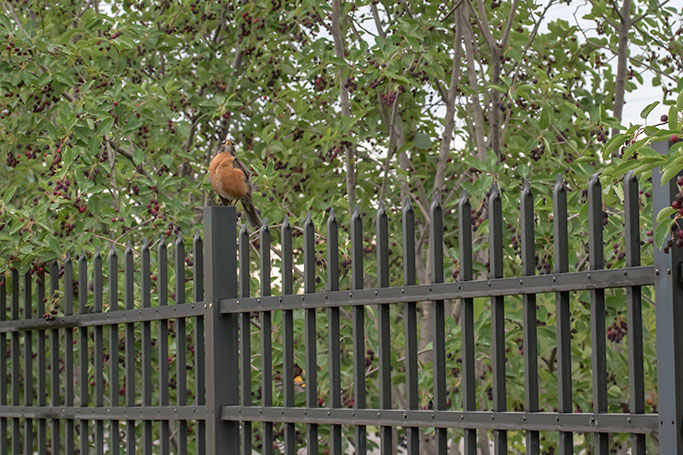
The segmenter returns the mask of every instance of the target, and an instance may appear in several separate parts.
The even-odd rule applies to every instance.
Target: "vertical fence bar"
[[[365,375],[365,314],[363,305],[353,306],[353,336],[354,392],[354,409],[362,409],[366,407]],[[351,217],[352,268],[352,289],[363,289],[363,238],[362,219],[357,205]],[[367,451],[366,427],[361,425],[355,425],[355,454],[360,455],[366,455]]]
[[[47,373],[46,352],[46,330],[38,330],[38,348],[37,357],[38,365],[37,396],[38,406],[46,407],[47,388],[46,377]],[[38,272],[36,281],[37,303],[37,317],[44,317],[45,313],[45,274],[42,264]],[[47,422],[45,418],[39,418],[37,424],[37,445],[38,453],[42,455],[47,453]]]
[[[251,388],[252,384],[251,375],[251,314],[248,310],[240,314],[241,319],[240,324],[241,368],[241,402],[242,406],[251,406]],[[243,224],[239,234],[239,259],[240,297],[245,298],[250,297],[250,281],[251,277],[250,270],[250,239],[246,224]],[[242,423],[243,427],[242,435],[242,453],[248,455],[252,453],[252,423],[246,421]]]
[[[417,410],[419,406],[417,366],[418,345],[417,336],[417,302],[404,303],[405,358],[407,399],[408,410]],[[404,285],[409,286],[416,284],[415,243],[415,223],[414,212],[409,198],[405,198],[402,210],[403,259]],[[407,447],[408,455],[419,455],[419,427],[407,427]]]
[[[20,405],[20,333],[16,331],[12,333],[11,346],[12,392],[12,405],[16,406]],[[11,320],[17,320],[20,318],[19,313],[19,277],[18,272],[14,267],[11,271],[11,285],[12,291],[11,314]],[[20,422],[19,418],[13,418],[12,427],[12,455],[18,455],[21,451],[21,441]]]
[[[151,357],[152,353],[151,336],[151,321],[144,321],[142,324],[142,338],[141,342],[142,358],[142,402],[143,406],[151,406],[152,402],[152,398]],[[147,308],[151,307],[151,284],[150,280],[151,268],[150,248],[146,238],[143,243],[141,254],[142,259],[141,276],[141,293],[142,307]],[[143,453],[146,455],[151,455],[152,451],[152,420],[145,420],[143,423]]]
[[[506,412],[506,363],[504,296],[491,297],[491,318],[493,378],[493,412]],[[491,278],[503,278],[503,233],[502,204],[499,189],[494,184],[489,200],[489,239],[490,273]],[[502,455],[507,454],[507,430],[494,430],[494,450],[496,455]]]
[[[50,330],[51,340],[51,346],[50,350],[51,362],[51,395],[50,404],[55,407],[61,406],[60,389],[61,385],[60,376],[60,366],[59,329],[54,329]],[[55,311],[58,305],[57,294],[59,286],[59,268],[57,262],[53,261],[50,268],[50,301]],[[51,428],[51,454],[59,454],[61,449],[61,427],[59,418],[53,418]],[[4,378],[7,373],[0,370],[0,383],[4,382]],[[0,343],[0,352],[4,354],[6,347]],[[4,317],[5,312],[4,307],[0,309],[0,317]],[[3,335],[0,341],[5,339]],[[0,392],[0,396],[6,396]],[[5,362],[0,362],[3,366]],[[8,453],[4,450],[3,453]]]
[[[272,315],[270,311],[262,311],[261,316],[261,364],[262,386],[262,403],[264,407],[272,407],[273,403],[272,380],[272,340],[271,336],[272,328]],[[269,296],[271,292],[270,257],[270,232],[268,227],[267,220],[264,220],[260,232],[260,271],[261,275],[260,284],[260,292],[261,296]],[[273,426],[272,422],[263,422],[262,436],[263,446],[263,455],[273,455]]]
[[[558,402],[558,411],[562,413],[572,413],[572,382],[571,359],[570,306],[570,297],[569,292],[556,292],[556,324],[557,354]],[[554,229],[554,267],[556,273],[564,273],[569,271],[568,234],[567,202],[565,186],[562,177],[558,174],[553,190],[553,197],[554,213],[553,217]],[[559,439],[559,447],[560,455],[569,455],[573,453],[573,432],[560,432]]]
[[[434,300],[432,306],[433,366],[434,410],[445,410],[447,398],[446,389],[445,336],[445,327],[444,300]],[[431,279],[432,283],[442,283],[444,279],[443,254],[443,216],[440,201],[440,194],[435,193],[430,209],[430,241]],[[436,428],[436,455],[447,455],[447,428]]]
[[[119,359],[119,341],[118,324],[112,324],[110,327],[109,364],[109,376],[110,396],[111,406],[120,406]],[[109,312],[119,311],[118,292],[118,260],[115,246],[112,244],[108,254],[108,264]],[[110,425],[110,444],[109,449],[111,454],[118,455],[120,446],[119,421],[115,420],[111,420]]]
[[[379,304],[378,309],[379,363],[379,409],[391,409],[392,405],[391,378],[391,357],[390,304]],[[376,217],[376,240],[377,262],[377,287],[389,287],[389,245],[388,218],[383,203],[380,203]],[[393,451],[392,426],[381,426],[380,431],[380,445],[382,455],[391,455]]]
[[[104,377],[103,373],[104,365],[103,326],[99,325],[94,328],[94,371],[95,393],[95,407],[104,407]],[[93,281],[94,311],[100,314],[103,310],[103,292],[102,269],[102,258],[99,247],[93,259]],[[104,420],[97,420],[95,423],[95,446],[97,455],[104,455]]]
[[[169,361],[168,338],[168,320],[159,320],[159,385],[160,389],[159,396],[159,403],[161,407],[169,406],[170,402],[169,395]],[[166,238],[162,235],[160,238],[157,250],[157,264],[158,270],[157,283],[158,303],[160,307],[168,306],[168,260]],[[161,455],[170,455],[170,422],[167,420],[162,420],[160,424],[160,447]]]
[[[592,372],[593,382],[593,412],[598,413],[607,413],[607,383],[606,358],[605,307],[604,289],[595,289],[590,291],[591,311]],[[589,181],[588,192],[589,257],[590,270],[603,269],[604,263],[602,189],[598,174],[594,174]],[[609,451],[609,433],[594,433],[594,450],[597,455],[607,455]]]
[[[283,345],[283,385],[284,403],[285,407],[293,407],[295,403],[294,380],[294,339],[293,310],[283,310],[283,330],[284,334]],[[282,265],[282,291],[284,295],[293,294],[292,259],[292,231],[288,216],[285,216],[281,229]],[[291,423],[285,423],[285,455],[296,455],[296,432],[295,424]]]
[[[474,355],[475,350],[474,317],[474,302],[472,298],[464,298],[462,302],[461,325],[462,338],[463,392],[463,411],[476,411],[476,404],[475,360]],[[464,191],[458,206],[459,222],[460,281],[469,281],[473,278],[472,237],[472,219],[471,206],[467,193]],[[464,429],[464,455],[477,455],[477,440],[476,429]]]
[[[80,369],[79,390],[80,407],[87,407],[89,400],[89,384],[88,373],[89,369],[88,348],[88,331],[86,327],[79,327],[79,334],[80,341],[79,346],[79,365]],[[79,285],[78,297],[79,303],[79,313],[84,314],[88,312],[86,307],[88,294],[87,259],[84,251],[82,252],[79,261],[78,283]],[[89,451],[89,428],[87,419],[80,419],[80,440],[80,454],[87,455]]]
[[[220,315],[220,299],[237,297],[237,254],[236,207],[214,207],[204,208],[204,234],[205,246],[203,258],[205,289],[204,302],[208,307],[204,323],[206,344],[206,399],[209,412],[206,420],[207,452],[212,455],[223,454],[239,454],[239,422],[225,422],[221,420],[220,409],[221,405],[237,405],[239,401],[238,318],[236,314]]]
[[[328,334],[329,356],[330,394],[330,408],[342,408],[341,391],[341,361],[340,338],[340,307],[329,307],[328,312]],[[328,291],[339,291],[339,272],[338,225],[334,210],[330,209],[329,217],[327,221],[327,285]],[[342,425],[332,425],[330,432],[330,455],[342,455]]]
[[[24,406],[33,406],[34,385],[33,376],[33,342],[31,329],[24,331],[24,367],[23,382]],[[23,318],[28,320],[32,318],[32,271],[27,271],[24,275],[24,311]],[[33,453],[33,418],[24,417],[24,454]]]
[[[674,247],[667,251],[655,245],[654,261],[655,265],[656,328],[658,397],[662,398],[658,401],[659,421],[659,453],[679,455],[683,453],[683,422],[681,417],[683,413],[683,284],[680,278],[683,259],[683,249]],[[659,211],[670,206],[678,190],[675,176],[669,182],[662,182],[661,168],[654,168],[652,176],[653,216],[655,227],[659,224],[656,220]],[[654,142],[651,147],[661,154],[667,154],[669,147],[666,142]],[[677,231],[683,228],[679,220],[676,224]],[[662,221],[669,222],[669,218]]]
[[[536,294],[523,294],[523,350],[525,381],[525,412],[535,412],[539,411],[538,396],[538,356]],[[524,276],[533,276],[535,272],[535,260],[534,201],[529,181],[525,180],[520,200],[521,216],[522,271]],[[539,431],[526,431],[526,455],[540,455]]]
[[[317,394],[317,347],[316,324],[316,312],[315,308],[305,309],[305,335],[306,357],[306,402],[307,408],[316,408],[318,399]],[[315,237],[314,224],[311,217],[311,213],[309,211],[303,227],[304,233],[304,293],[315,293]],[[318,455],[318,428],[317,424],[309,424],[307,430],[307,453],[310,455]]]
[[[176,401],[178,406],[185,406],[187,403],[187,384],[186,380],[187,376],[186,361],[186,318],[182,317],[177,319],[176,326]],[[185,267],[185,246],[182,234],[180,231],[175,243],[175,281],[176,305],[185,304],[186,298]],[[187,455],[187,421],[182,420],[178,422],[178,455]]]
[[[126,406],[130,407],[135,405],[135,328],[133,322],[125,324],[125,387]],[[134,275],[133,252],[132,246],[129,242],[125,251],[124,265],[125,287],[125,305],[128,310],[134,309]],[[127,420],[126,431],[126,445],[127,455],[136,455],[136,445],[135,420]]]
[[[204,406],[206,403],[206,373],[205,361],[206,357],[205,344],[205,320],[204,316],[195,317],[195,406]],[[193,272],[194,278],[193,284],[194,298],[194,302],[200,302],[204,300],[204,251],[202,237],[197,229],[193,240],[194,262],[194,268]],[[202,420],[197,422],[197,437],[196,454],[203,455],[206,453],[206,422]],[[236,227],[231,241],[235,243],[233,246],[236,254]],[[232,259],[236,261],[236,256]],[[235,287],[235,297],[237,291]]]
[[[0,334],[0,406],[6,406],[8,403],[7,394],[8,396],[7,371],[7,337],[5,331]],[[0,321],[7,321],[7,298],[6,275],[3,273],[0,277]],[[0,417],[0,451],[3,455],[9,453],[8,446],[8,419],[5,417]]]
[[[629,358],[629,404],[630,412],[634,414],[641,414],[645,412],[644,399],[644,367],[643,344],[642,297],[640,286],[626,288],[627,298],[627,323]],[[638,181],[633,172],[629,171],[626,175],[624,181],[625,244],[626,262],[627,267],[641,266],[640,251],[639,189]],[[646,434],[631,434],[631,455],[645,455],[646,449]]]
[[[65,388],[65,406],[70,407],[74,406],[74,377],[73,328],[67,327],[65,330],[65,353],[64,366],[66,375]],[[72,260],[68,252],[64,266],[64,297],[65,301],[64,314],[67,316],[73,314],[73,267]],[[75,453],[75,423],[73,419],[66,419],[65,442],[65,450],[67,454]]]

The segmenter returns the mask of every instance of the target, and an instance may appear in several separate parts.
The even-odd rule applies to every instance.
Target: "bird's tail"
[[[245,211],[247,218],[252,225],[257,229],[261,227],[261,221],[259,216],[253,203],[252,196],[248,194],[241,199],[242,205]]]

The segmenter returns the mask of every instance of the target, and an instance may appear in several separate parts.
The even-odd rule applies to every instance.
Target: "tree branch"
[[[465,45],[465,51],[467,67],[467,72],[470,88],[472,90],[471,99],[471,103],[474,115],[474,127],[478,158],[483,161],[486,156],[486,148],[484,136],[484,123],[483,112],[478,94],[479,93],[477,85],[476,72],[474,65],[474,49],[473,44],[474,38],[472,28],[465,10],[463,13],[464,32],[463,37]]]
[[[340,97],[341,113],[342,117],[350,117],[351,113],[348,90],[345,81],[346,63],[344,52],[344,48],[340,22],[342,11],[340,0],[333,0],[333,8],[331,16],[331,20],[332,24],[331,31],[333,37],[336,57],[344,61],[344,65],[338,69],[338,81],[340,92]],[[346,176],[346,189],[347,193],[349,210],[353,210],[356,202],[356,192],[355,185],[356,181],[355,168],[355,151],[353,146],[345,146]]]
[[[617,76],[615,85],[614,104],[613,116],[621,122],[623,114],[623,107],[625,102],[626,76],[628,60],[628,35],[631,24],[630,20],[632,0],[623,0],[622,9],[620,15],[621,20],[618,35],[618,49]],[[613,135],[618,134],[619,129],[615,128],[611,131]]]
[[[460,63],[462,48],[462,14],[458,10],[455,14],[454,55],[452,65],[451,77],[446,100],[446,109],[444,130],[437,165],[433,193],[442,193],[445,179],[445,173],[448,155],[449,155],[455,120],[454,116],[455,112],[455,99],[457,90],[458,82],[460,78],[461,68]]]
[[[375,2],[371,2],[371,9],[376,28],[377,28],[379,34],[382,38],[386,38],[386,35],[383,29],[380,18],[376,3]]]

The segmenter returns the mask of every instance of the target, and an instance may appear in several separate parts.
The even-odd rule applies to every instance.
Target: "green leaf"
[[[102,135],[103,136],[109,133],[114,124],[114,119],[115,118],[111,117],[103,120],[98,123],[98,134]]]
[[[640,114],[640,118],[647,119],[648,116],[654,108],[660,104],[660,102],[659,101],[655,101],[647,106]]]
[[[658,223],[655,231],[654,242],[656,246],[660,248],[664,246],[665,243],[673,225],[674,221],[673,219],[669,220],[665,220],[663,223]]]
[[[672,105],[669,110],[668,115],[668,123],[669,129],[674,130],[678,129],[678,111],[676,107],[676,105]]]
[[[604,149],[602,155],[603,160],[607,160],[611,153],[621,145],[622,145],[629,136],[625,134],[617,134],[610,139],[606,144]]]
[[[414,143],[416,148],[423,150],[425,150],[431,147],[432,143],[431,139],[425,134],[421,132],[418,132],[415,137]]]
[[[678,210],[672,207],[664,207],[657,215],[657,223],[661,223],[664,220],[671,217],[672,215],[678,211]]]
[[[678,174],[683,168],[683,159],[680,157],[676,157],[677,161],[673,163],[666,165],[662,167],[664,170],[661,177],[661,182],[663,186],[670,180]]]
[[[144,155],[144,150],[141,149],[136,147],[133,153],[133,162],[137,165],[141,164],[143,162],[145,154]]]

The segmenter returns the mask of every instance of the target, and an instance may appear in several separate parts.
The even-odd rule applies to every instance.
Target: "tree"
[[[189,236],[197,226],[201,208],[214,200],[207,181],[208,162],[225,138],[232,138],[255,173],[257,207],[273,224],[288,216],[300,225],[309,209],[320,233],[329,207],[336,210],[342,225],[348,226],[350,210],[358,203],[368,224],[378,203],[383,200],[393,221],[391,237],[399,240],[399,207],[408,197],[417,211],[418,282],[429,283],[428,208],[434,194],[439,194],[446,218],[446,258],[455,262],[457,246],[455,210],[461,190],[466,189],[472,201],[478,278],[485,276],[488,225],[485,198],[494,182],[502,189],[506,223],[506,274],[519,273],[517,205],[523,179],[529,179],[537,199],[539,272],[551,271],[552,251],[541,237],[552,238],[550,191],[557,171],[566,178],[576,231],[572,241],[572,268],[584,266],[582,192],[591,174],[601,170],[614,152],[613,163],[603,177],[606,205],[619,206],[618,181],[626,170],[637,167],[632,152],[643,153],[650,139],[680,130],[680,100],[668,117],[666,133],[621,124],[625,95],[643,85],[643,74],[652,74],[668,104],[683,87],[675,84],[682,67],[681,10],[656,0],[592,0],[581,22],[545,19],[552,8],[570,7],[558,0],[528,2],[467,0],[444,3],[415,1],[263,1],[125,2],[121,4],[63,1],[55,2],[6,2],[0,20],[1,52],[0,148],[7,161],[2,169],[0,251],[8,261],[0,267],[37,268],[44,260],[64,259],[64,252],[131,243],[138,248],[144,238]],[[621,265],[618,222],[608,223],[605,239],[617,245],[609,265]],[[546,335],[543,356],[551,374],[553,336]],[[429,328],[422,325],[421,350],[428,352]],[[549,384],[544,402],[551,407],[557,391]],[[589,396],[576,399],[581,409],[590,409]],[[457,261],[448,271],[452,279],[458,279]],[[366,235],[367,253],[372,253],[372,235]],[[483,310],[480,321],[484,330],[489,310]],[[485,337],[480,354],[486,362]],[[491,381],[485,373],[481,389]],[[577,322],[585,310],[576,309]],[[430,318],[426,307],[421,320]],[[398,259],[398,244],[391,255]]]

